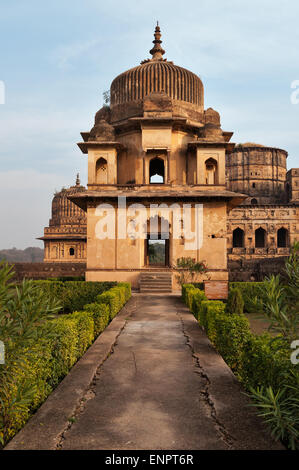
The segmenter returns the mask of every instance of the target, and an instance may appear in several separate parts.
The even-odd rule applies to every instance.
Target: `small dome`
[[[97,122],[96,120],[94,127],[91,129],[90,134],[88,140],[91,141],[97,141],[101,142],[114,141],[115,139],[115,132],[113,126],[108,123],[105,119],[102,119]]]
[[[50,220],[50,226],[60,225],[62,223],[66,223],[70,224],[74,223],[78,223],[79,219],[82,223],[86,223],[86,216],[85,212],[72,202],[67,197],[78,192],[86,191],[86,188],[80,184],[79,174],[77,175],[76,184],[68,188],[63,188],[60,192],[55,193],[54,197],[52,201],[52,217]]]

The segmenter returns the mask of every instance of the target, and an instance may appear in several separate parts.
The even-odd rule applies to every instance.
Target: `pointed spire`
[[[76,185],[77,187],[81,185],[79,173],[77,173],[76,181]]]
[[[161,46],[162,41],[161,40],[161,34],[159,24],[157,20],[157,24],[155,29],[154,38],[155,38],[153,42],[154,43],[154,47],[150,50],[150,54],[152,54],[152,59],[150,60],[163,60],[163,55],[165,52],[165,51]]]

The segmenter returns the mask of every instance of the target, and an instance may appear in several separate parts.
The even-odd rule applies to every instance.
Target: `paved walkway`
[[[215,351],[190,312],[184,307],[178,295],[136,295],[129,302],[129,312],[117,334],[110,355],[97,370],[91,385],[69,423],[56,442],[57,449],[247,449],[273,449],[281,447],[272,441],[262,422],[255,415],[235,378],[220,356]],[[20,434],[23,442],[32,440],[32,432],[37,433],[36,422],[43,416],[43,430],[45,443],[47,420],[45,413],[51,414],[49,409],[36,416],[28,426],[26,439],[26,426]],[[42,408],[46,410],[50,407],[55,408],[55,390],[51,405],[45,403]],[[7,447],[22,448],[18,439]],[[109,328],[113,330],[113,321]]]

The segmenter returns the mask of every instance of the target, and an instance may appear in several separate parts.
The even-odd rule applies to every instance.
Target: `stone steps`
[[[141,273],[140,276],[140,283],[139,281],[140,292],[147,293],[152,293],[150,292],[159,293],[164,293],[172,291],[172,276],[170,273],[156,272],[148,272],[146,273]]]

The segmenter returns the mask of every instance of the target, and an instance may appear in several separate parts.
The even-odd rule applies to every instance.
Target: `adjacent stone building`
[[[287,152],[281,149],[263,146],[251,143],[237,145],[227,159],[226,163],[228,187],[232,190],[244,192],[248,197],[239,207],[230,212],[228,219],[228,258],[231,267],[235,266],[235,276],[230,278],[238,279],[237,266],[231,262],[239,261],[239,267],[247,263],[247,268],[245,278],[257,278],[257,272],[262,271],[262,264],[265,259],[277,259],[289,255],[289,250],[294,241],[299,239],[299,170],[293,169],[287,172]],[[279,270],[279,265],[274,263],[275,271]]]
[[[87,188],[80,185],[79,175],[77,175],[76,184],[69,188],[63,189],[55,194],[52,203],[52,216],[49,222],[49,227],[45,227],[44,232],[44,236],[39,239],[44,241],[44,262],[74,262],[86,262],[86,216],[85,212],[69,200],[68,196],[82,192]]]

